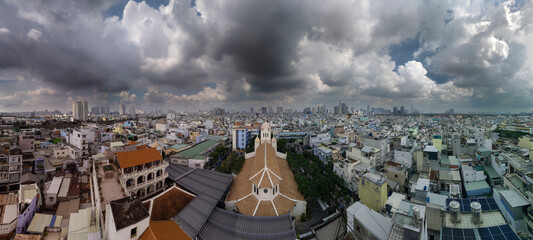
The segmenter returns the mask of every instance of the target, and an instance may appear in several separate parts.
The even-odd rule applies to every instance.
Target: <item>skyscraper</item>
[[[347,114],[348,112],[348,108],[346,104],[347,103],[341,103],[340,108],[341,106],[341,113],[343,114]]]
[[[125,113],[125,105],[124,104],[120,104],[119,107],[119,115],[124,115]]]
[[[84,121],[88,120],[88,102],[86,101],[73,101],[72,104],[72,116],[74,120],[79,120]]]
[[[131,104],[128,108],[128,114],[132,115],[135,114],[135,107],[132,105]]]
[[[279,106],[277,108],[277,112],[278,114],[283,113],[283,107]]]
[[[337,115],[341,114],[341,111],[340,106],[334,106],[334,114]]]
[[[267,112],[267,107],[262,107],[261,110],[262,114],[266,114]]]
[[[99,109],[100,111],[100,108],[96,106],[97,107],[92,107],[91,110],[91,114],[99,114],[100,113]]]
[[[254,108],[252,108],[254,107],[250,108],[250,113],[254,113]]]

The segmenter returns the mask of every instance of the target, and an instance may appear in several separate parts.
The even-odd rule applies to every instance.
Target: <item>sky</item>
[[[116,112],[119,104],[134,105],[141,110],[171,109],[182,111],[208,110],[217,107],[238,110],[268,106],[301,109],[324,104],[331,107],[341,100],[351,107],[362,108],[368,104],[374,107],[410,106],[432,112],[454,108],[458,111],[533,111],[533,1],[473,1],[335,0],[192,0],[149,1],[61,0],[38,1],[0,0],[0,112],[12,111],[51,110],[70,111],[72,100],[88,100],[89,107],[107,105]]]

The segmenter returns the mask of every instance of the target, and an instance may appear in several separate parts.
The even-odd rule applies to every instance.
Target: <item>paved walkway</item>
[[[105,205],[109,203],[111,201],[123,198],[126,196],[123,192],[123,188],[119,182],[117,175],[117,173],[113,171],[109,171],[107,174],[113,173],[112,174],[114,175],[111,177],[106,178],[104,175],[103,167],[99,167],[98,177],[101,177],[100,190],[102,197],[101,202],[102,206],[102,209],[105,209]]]

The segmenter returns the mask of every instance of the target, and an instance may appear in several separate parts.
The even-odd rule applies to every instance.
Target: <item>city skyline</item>
[[[325,4],[318,1],[241,1],[129,1],[75,2],[55,0],[46,2],[4,1],[0,3],[0,70],[0,112],[44,110],[72,111],[72,101],[88,101],[88,108],[110,106],[112,112],[118,111],[118,105],[146,112],[157,110],[197,111],[218,108],[241,111],[266,107],[301,110],[326,105],[330,111],[342,101],[348,108],[365,109],[369,106],[390,109],[403,106],[408,110],[412,105],[426,112],[445,112],[450,109],[460,112],[521,112],[533,110],[533,14],[529,14],[533,3],[525,1],[449,2],[355,1],[329,1]]]

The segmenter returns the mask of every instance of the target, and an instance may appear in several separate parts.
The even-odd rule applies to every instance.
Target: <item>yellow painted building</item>
[[[359,183],[359,187],[358,194],[361,203],[365,205],[371,209],[378,212],[385,206],[387,199],[387,183],[386,181],[387,177],[377,172],[370,172],[365,174],[360,178]]]
[[[437,147],[438,151],[441,152],[442,150],[442,136],[440,135],[434,135],[432,141],[432,145],[436,147]]]
[[[519,144],[518,144],[520,148],[527,149],[533,149],[533,139],[530,138],[532,137],[526,136],[521,137],[523,138],[519,138]]]

